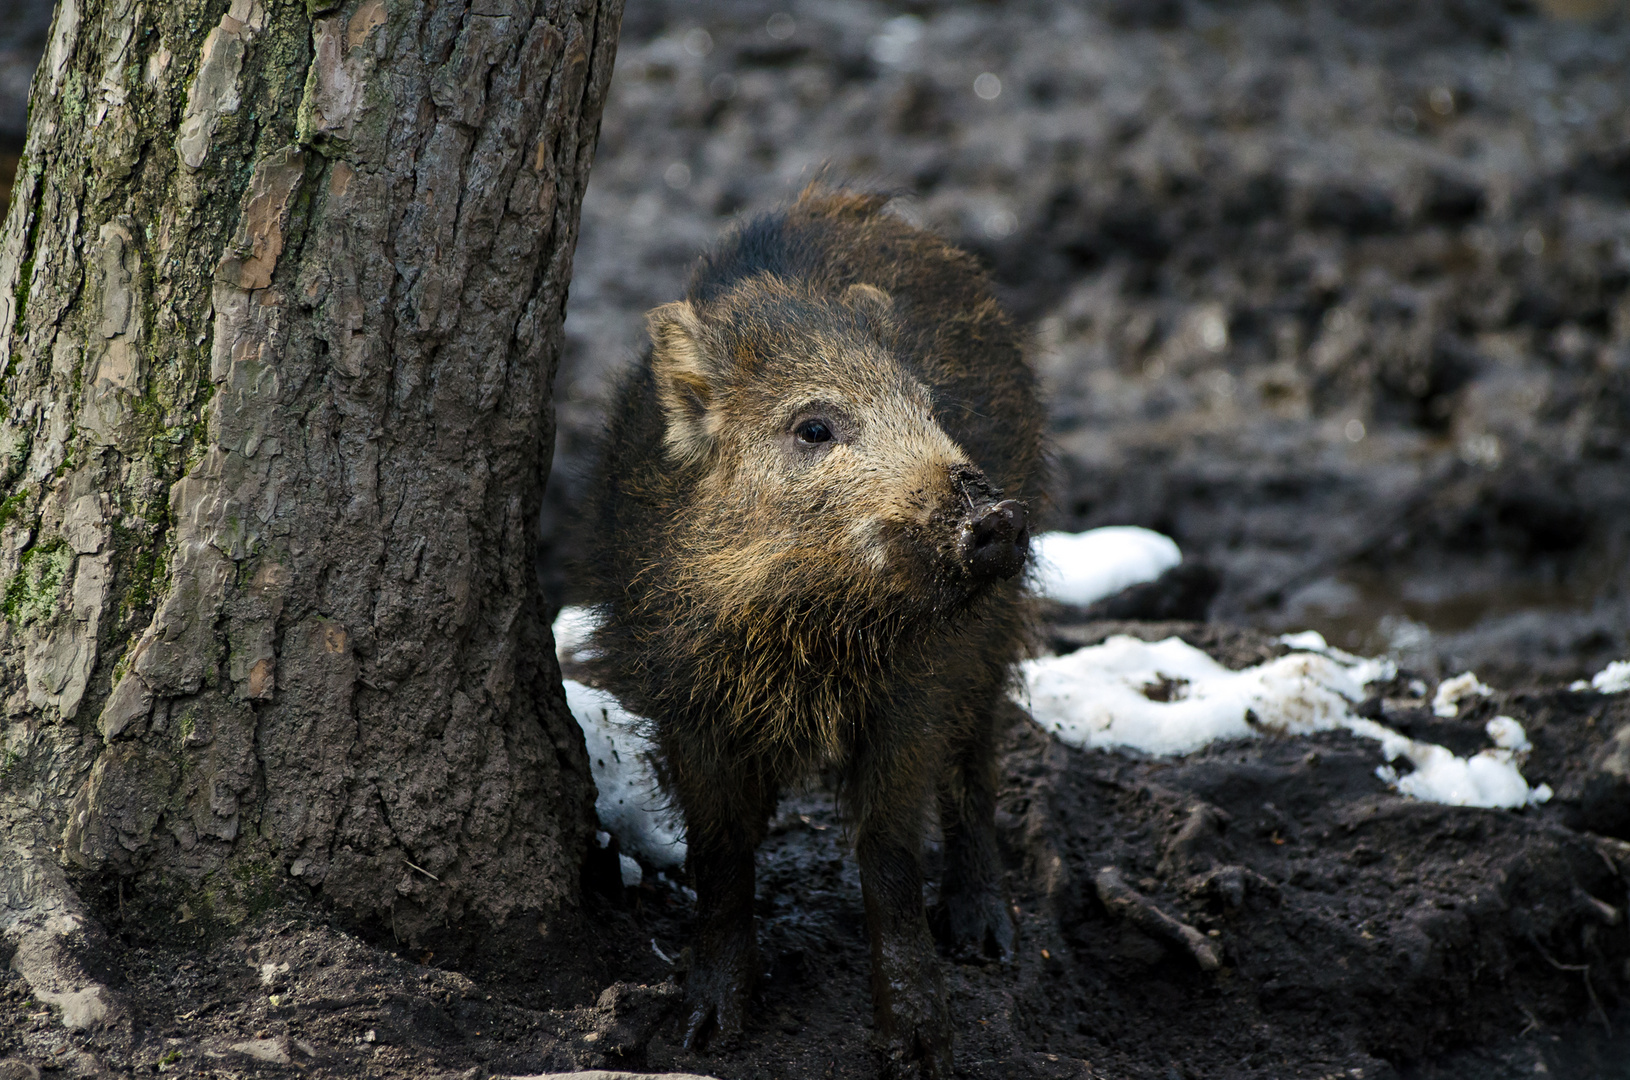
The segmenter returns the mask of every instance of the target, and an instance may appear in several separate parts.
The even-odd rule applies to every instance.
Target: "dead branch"
[[[1149,935],[1166,941],[1183,949],[1206,971],[1216,971],[1222,964],[1215,945],[1202,932],[1162,911],[1154,902],[1128,885],[1114,866],[1101,868],[1095,878],[1097,895],[1108,911],[1126,920]]]

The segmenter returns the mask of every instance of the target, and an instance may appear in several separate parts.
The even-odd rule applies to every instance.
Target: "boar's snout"
[[[1029,538],[1028,515],[1024,505],[1014,500],[1004,500],[976,510],[964,525],[959,542],[960,555],[969,574],[976,580],[1008,579],[1020,572],[1028,553]]]

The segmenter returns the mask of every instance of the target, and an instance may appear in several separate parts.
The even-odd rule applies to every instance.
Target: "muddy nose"
[[[1026,508],[1015,500],[1003,500],[978,511],[965,525],[960,540],[960,549],[964,564],[975,579],[1010,579],[1022,569],[1028,551],[1029,533]]]

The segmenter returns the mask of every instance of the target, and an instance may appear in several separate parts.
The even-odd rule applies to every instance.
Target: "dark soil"
[[[1629,1059],[1630,845],[1564,826],[1591,755],[1630,714],[1630,697],[1550,691],[1499,695],[1449,720],[1375,701],[1388,722],[1424,737],[1469,744],[1497,710],[1519,718],[1535,744],[1525,774],[1561,793],[1549,806],[1524,812],[1451,808],[1391,795],[1375,776],[1375,744],[1342,734],[1219,745],[1182,759],[1144,759],[1064,748],[1015,710],[1006,743],[999,823],[1020,944],[1014,963],[948,964],[960,1073],[970,1076],[1497,1078],[1549,1073],[1574,1078],[1625,1076]],[[0,993],[0,1054],[60,1068],[62,1074],[274,1075],[415,1077],[618,1067],[745,1077],[871,1077],[867,960],[857,872],[829,798],[814,792],[787,799],[760,858],[760,933],[767,968],[758,1010],[740,1046],[700,1056],[677,1049],[671,1009],[678,999],[690,905],[682,886],[653,874],[622,895],[592,894],[578,921],[542,936],[530,924],[405,945],[385,927],[341,929],[295,903],[234,926],[203,925],[158,897],[101,897],[102,915],[120,948],[116,974],[133,1010],[129,1025],[91,1038],[63,1032],[13,979]],[[1098,901],[1093,879],[1109,866],[1163,911],[1207,934],[1224,960],[1217,972],[1113,915]],[[1263,638],[1193,625],[1144,625],[1146,636],[1179,631],[1235,665],[1261,658]]]
[[[960,1072],[974,1077],[1477,1079],[1630,1077],[1630,845],[1573,828],[1592,755],[1630,715],[1630,699],[1560,689],[1630,651],[1630,149],[1630,26],[1619,3],[1555,0],[1597,21],[1566,21],[1524,2],[927,3],[632,0],[584,224],[559,390],[560,444],[545,533],[557,543],[610,378],[640,346],[641,312],[678,295],[687,265],[734,215],[787,197],[819,172],[901,192],[900,210],[981,254],[1013,308],[1033,325],[1051,403],[1058,478],[1053,525],[1143,524],[1166,531],[1220,576],[1214,623],[1112,628],[1183,636],[1238,666],[1272,653],[1271,631],[1314,627],[1357,652],[1390,652],[1429,678],[1472,667],[1503,692],[1448,722],[1381,692],[1368,712],[1464,754],[1495,710],[1520,719],[1536,746],[1524,775],[1559,792],[1550,805],[1522,812],[1442,808],[1386,792],[1373,745],[1341,734],[1217,746],[1182,759],[1150,760],[1064,748],[1017,715],[1006,742],[1000,825],[1022,947],[1014,964],[948,964]],[[681,885],[655,876],[621,896],[590,890],[575,924],[448,931],[408,947],[386,927],[341,926],[289,895],[235,926],[206,923],[164,895],[95,897],[119,954],[101,958],[132,1009],[127,1025],[92,1036],[64,1032],[12,974],[0,975],[0,1055],[46,1068],[46,1075],[465,1076],[607,1066],[793,1080],[874,1075],[859,881],[831,802],[816,792],[788,800],[759,861],[763,1002],[740,1047],[702,1056],[676,1050],[671,1016],[691,906]],[[1215,973],[1105,910],[1093,881],[1113,865],[1127,885],[1222,949]],[[1070,621],[1052,628],[1055,647],[1089,644],[1113,627]],[[991,101],[972,90],[987,71],[1002,85]]]

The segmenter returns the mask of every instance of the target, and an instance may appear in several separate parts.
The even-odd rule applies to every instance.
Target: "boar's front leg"
[[[997,786],[996,731],[991,711],[981,710],[971,727],[969,735],[957,749],[939,784],[940,817],[944,838],[945,865],[942,881],[943,927],[954,955],[971,958],[983,953],[1008,961],[1013,957],[1015,933],[1002,890],[1002,869],[995,828]]]
[[[883,802],[866,807],[858,832],[857,849],[872,959],[872,989],[875,1023],[885,1059],[886,1076],[950,1077],[952,1070],[951,1028],[944,984],[929,931],[922,896],[920,853],[923,801],[919,798],[886,797]]]
[[[685,987],[684,1042],[686,1049],[699,1050],[716,1028],[716,1045],[728,1045],[740,1035],[759,966],[754,919],[754,858],[775,804],[774,786],[749,766],[730,771],[719,767],[688,767],[697,764],[669,754],[669,763],[686,822],[688,866],[697,896],[696,929]]]

